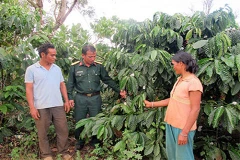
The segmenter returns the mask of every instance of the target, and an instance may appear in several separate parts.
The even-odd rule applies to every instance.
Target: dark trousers
[[[41,156],[43,158],[50,156],[52,156],[51,151],[49,144],[48,137],[47,137],[49,126],[50,128],[51,122],[54,125],[57,137],[57,144],[58,152],[61,154],[66,154],[68,149],[68,127],[67,123],[66,114],[63,106],[57,106],[59,107],[55,107],[43,109],[39,109],[38,111],[40,115],[40,119],[39,120],[35,120],[37,131],[38,129],[38,134],[39,144]]]
[[[76,94],[75,99],[74,113],[75,117],[75,122],[77,122],[82,119],[86,118],[87,114],[89,114],[89,117],[93,117],[97,115],[101,110],[101,108],[102,100],[100,95],[96,95],[91,97],[88,97],[84,95],[78,94]],[[75,137],[77,141],[77,145],[84,145],[85,141],[79,138],[81,133],[83,129],[83,127],[81,127],[75,130]],[[92,145],[93,145],[99,142],[98,141],[96,137],[92,137],[92,142],[91,140]]]

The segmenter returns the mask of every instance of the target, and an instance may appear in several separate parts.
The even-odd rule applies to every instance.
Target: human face
[[[182,62],[177,62],[173,60],[171,62],[172,66],[173,64],[173,69],[174,69],[176,74],[182,74],[184,67],[184,63]]]
[[[42,59],[45,63],[49,64],[53,64],[55,62],[56,58],[56,53],[57,55],[56,49],[50,48],[48,50],[48,54],[46,55],[45,53],[41,53]]]
[[[82,57],[84,61],[85,65],[89,66],[94,63],[94,62],[96,58],[96,52],[88,51],[87,50],[86,55],[82,54]]]

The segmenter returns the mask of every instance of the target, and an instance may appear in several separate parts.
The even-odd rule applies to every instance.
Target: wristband
[[[184,137],[188,137],[188,135],[186,133],[185,135],[181,133],[179,134]]]

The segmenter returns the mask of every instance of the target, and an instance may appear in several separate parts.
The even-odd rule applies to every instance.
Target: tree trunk
[[[54,32],[62,25],[68,16],[70,14],[77,3],[77,0],[74,0],[72,4],[68,10],[67,9],[67,0],[61,0],[61,2],[59,2],[60,6],[58,11],[56,11],[55,12],[57,13],[55,25],[53,31]],[[38,9],[40,14],[41,19],[41,23],[42,25],[44,24],[43,17],[43,0],[36,0],[36,2],[35,2],[32,0],[27,0],[31,5],[33,7],[36,9]],[[57,10],[57,5],[59,4],[56,4],[56,10]]]
[[[53,31],[55,31],[63,24],[67,17],[72,11],[77,2],[77,0],[74,0],[73,4],[71,6],[67,12],[66,14],[66,0],[62,0],[61,2],[61,6],[59,11],[58,14],[56,21],[56,23],[54,27]]]

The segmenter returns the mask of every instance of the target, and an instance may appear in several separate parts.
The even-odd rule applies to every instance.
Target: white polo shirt
[[[33,87],[34,103],[35,108],[40,109],[49,108],[59,106],[63,106],[63,102],[60,89],[60,83],[64,81],[60,67],[54,64],[52,64],[51,68],[48,70],[41,66],[39,62],[36,62],[36,63],[28,67],[25,74],[25,83],[33,83]]]

